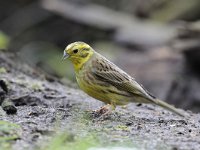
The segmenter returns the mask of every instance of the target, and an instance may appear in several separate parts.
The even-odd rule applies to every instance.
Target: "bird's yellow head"
[[[65,48],[63,56],[63,60],[64,59],[68,58],[73,64],[76,71],[82,68],[83,64],[87,62],[92,55],[93,55],[94,51],[89,45],[83,42],[75,42],[70,44]]]

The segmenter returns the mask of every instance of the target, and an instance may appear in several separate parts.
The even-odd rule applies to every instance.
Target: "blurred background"
[[[75,80],[72,65],[69,61],[62,62],[61,60],[64,48],[70,43],[76,41],[83,41],[91,45],[94,49],[114,62],[132,76],[154,95],[181,108],[195,112],[200,112],[200,29],[200,1],[198,0],[104,0],[8,0],[4,1],[0,0],[0,49],[14,53],[22,60],[33,66],[41,69],[53,76],[63,79],[68,79],[74,82]]]

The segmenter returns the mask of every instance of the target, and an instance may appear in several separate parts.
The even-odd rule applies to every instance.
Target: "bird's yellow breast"
[[[81,89],[90,96],[96,99],[103,101],[105,103],[110,103],[109,96],[108,98],[107,94],[103,93],[102,87],[103,89],[103,87],[97,85],[93,85],[89,84],[89,81],[87,81],[80,77],[76,77],[77,81],[78,84]]]
[[[77,76],[76,78],[79,86],[82,90],[90,96],[103,102],[107,104],[124,105],[126,105],[130,100],[130,98],[128,98],[122,95],[117,94],[117,93],[121,93],[121,91],[118,91],[115,87],[109,86],[111,87],[107,87],[96,84],[90,84],[88,80],[84,80],[84,77]],[[111,91],[116,91],[114,92],[109,92]]]
[[[128,94],[124,91],[121,91],[117,89],[117,88],[110,84],[108,87],[108,84],[104,82],[106,81],[102,81],[95,79],[94,75],[90,72],[93,72],[91,71],[94,67],[92,61],[95,60],[94,54],[82,67],[77,70],[75,68],[76,78],[77,82],[80,88],[86,93],[90,96],[103,102],[108,104],[123,105],[127,104],[132,98],[133,97],[127,97],[126,94]],[[90,78],[88,77],[89,75],[90,77]]]

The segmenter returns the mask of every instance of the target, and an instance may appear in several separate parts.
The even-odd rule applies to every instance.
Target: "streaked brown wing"
[[[120,90],[125,91],[131,94],[136,95],[150,99],[154,98],[144,89],[130,76],[111,62],[106,59],[102,58],[99,60],[95,61],[95,63],[93,63],[92,72],[95,78],[102,81],[106,82]]]

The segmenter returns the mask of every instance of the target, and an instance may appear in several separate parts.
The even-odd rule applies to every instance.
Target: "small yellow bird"
[[[160,100],[153,96],[139,84],[135,80],[135,79],[122,70],[103,56],[98,53],[91,47],[87,44],[83,42],[75,42],[68,45],[64,51],[63,59],[68,58],[73,64],[78,84],[82,90],[92,97],[104,102],[105,103],[110,105],[114,110],[117,105],[125,105],[131,102],[146,103],[150,103],[158,105],[175,113],[181,116],[186,116],[179,111],[179,110],[163,101]]]

